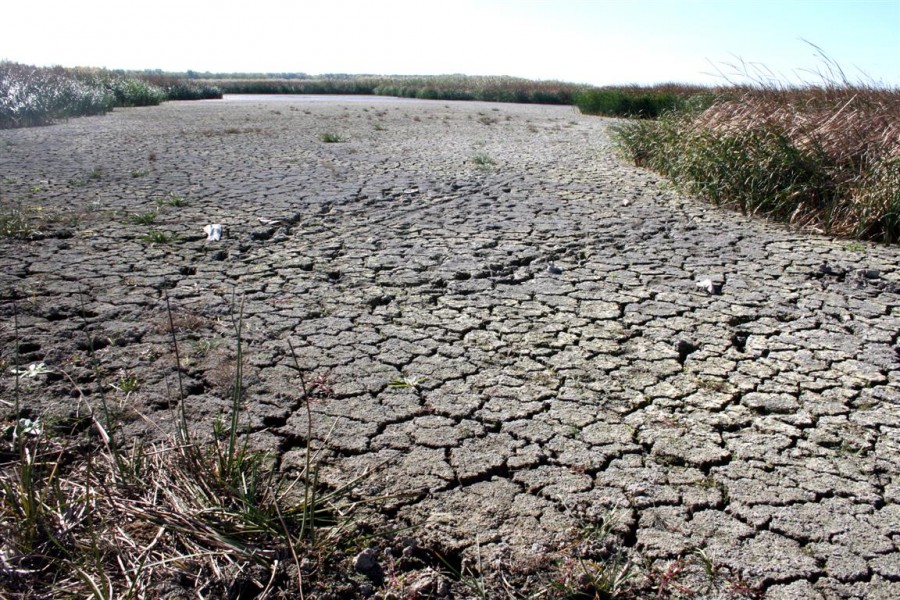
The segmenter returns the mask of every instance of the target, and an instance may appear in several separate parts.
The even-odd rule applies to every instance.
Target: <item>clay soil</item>
[[[900,596],[900,253],[897,248],[823,238],[716,209],[675,191],[656,175],[621,163],[610,145],[610,120],[579,115],[573,108],[364,98],[323,100],[298,98],[164,104],[32,129],[0,131],[0,193],[5,211],[24,215],[34,229],[27,238],[0,238],[2,409],[10,419],[16,338],[20,365],[43,363],[57,374],[26,379],[24,417],[74,423],[103,386],[123,419],[121,436],[151,439],[170,434],[179,397],[166,297],[171,307],[182,363],[185,412],[196,431],[208,431],[229,408],[235,349],[233,315],[243,306],[244,428],[254,447],[271,451],[286,474],[302,466],[308,422],[288,340],[316,396],[311,406],[313,442],[323,449],[322,483],[335,487],[379,465],[355,490],[357,497],[392,496],[380,506],[381,518],[404,527],[418,547],[438,549],[455,567],[480,565],[486,579],[507,577],[522,594],[545,565],[566,569],[566,552],[593,526],[610,522],[615,548],[641,569],[633,582],[644,594],[700,597],[893,598]],[[333,597],[362,597],[401,583],[373,579],[348,555],[347,573]],[[376,543],[375,569],[388,574],[392,556]],[[420,586],[434,597],[451,592],[436,579]],[[222,223],[223,240],[207,241],[203,227]],[[450,578],[456,597],[466,597],[466,578]]]

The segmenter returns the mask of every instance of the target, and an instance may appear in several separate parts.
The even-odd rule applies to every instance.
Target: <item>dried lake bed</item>
[[[85,358],[87,330],[129,434],[150,437],[171,431],[178,395],[166,300],[171,304],[184,363],[185,411],[197,431],[206,431],[229,406],[235,305],[243,310],[245,421],[255,447],[273,451],[285,472],[301,466],[308,424],[288,339],[317,396],[311,406],[313,438],[324,450],[323,480],[336,486],[377,465],[381,467],[357,486],[359,496],[392,495],[383,510],[414,529],[417,540],[457,556],[516,564],[560,550],[578,528],[614,516],[616,541],[637,560],[665,565],[702,551],[727,582],[703,593],[727,597],[738,580],[772,598],[895,598],[900,592],[900,249],[806,234],[720,210],[672,190],[660,177],[617,160],[608,134],[615,121],[580,115],[570,107],[359,98],[255,97],[127,109],[47,127],[0,131],[0,194],[5,206],[24,209],[40,230],[31,240],[0,239],[3,397],[11,398],[15,339],[13,298],[23,361],[65,370],[88,390],[99,382]],[[26,383],[29,416],[62,419],[83,408],[65,377],[38,377]],[[208,242],[202,227],[221,223],[224,239]]]

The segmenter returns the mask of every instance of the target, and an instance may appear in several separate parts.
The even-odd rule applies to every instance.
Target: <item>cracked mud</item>
[[[31,241],[0,240],[4,398],[11,398],[15,297],[22,364],[41,362],[70,375],[86,394],[105,384],[136,435],[170,430],[178,394],[165,297],[170,301],[184,366],[187,415],[201,431],[227,409],[234,350],[232,307],[242,304],[245,347],[246,420],[257,446],[275,451],[285,471],[300,465],[308,424],[288,339],[316,400],[311,404],[313,437],[327,454],[323,479],[336,486],[370,466],[383,466],[358,489],[360,495],[388,494],[387,513],[418,527],[420,537],[456,553],[523,560],[564,544],[571,528],[617,511],[620,542],[645,559],[671,561],[702,548],[712,562],[772,597],[877,598],[900,597],[900,273],[898,249],[816,237],[724,212],[672,191],[658,176],[623,164],[612,153],[608,120],[580,116],[570,108],[370,99],[275,100],[174,103],[28,130],[0,131],[0,190],[6,205],[19,205],[41,226]],[[66,420],[83,408],[66,378],[52,374],[25,380],[29,415]],[[222,223],[224,239],[208,242],[203,227]],[[88,367],[88,337],[101,362],[102,374]],[[344,137],[343,143],[322,143],[325,131]]]

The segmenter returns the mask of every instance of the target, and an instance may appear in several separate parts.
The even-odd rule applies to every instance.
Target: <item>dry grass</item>
[[[795,88],[770,86],[721,91],[717,100],[706,110],[671,113],[656,122],[627,123],[617,129],[617,142],[629,158],[672,177],[680,186],[713,202],[752,214],[783,220],[799,228],[834,235],[871,239],[891,243],[900,238],[900,101],[900,90],[841,82]]]
[[[92,428],[79,436],[51,430],[39,421],[20,417],[20,377],[38,378],[55,371],[43,364],[11,369],[16,378],[15,415],[2,429],[0,453],[0,598],[155,598],[169,595],[206,597],[267,598],[277,593],[302,598],[307,577],[336,551],[353,525],[351,514],[355,505],[345,498],[367,471],[340,488],[327,489],[318,482],[320,456],[311,449],[312,429],[307,430],[306,461],[298,474],[289,479],[278,473],[272,456],[249,449],[247,437],[241,435],[240,409],[243,401],[241,315],[235,317],[236,354],[230,414],[223,415],[206,437],[189,430],[183,391],[179,396],[176,431],[161,443],[134,442],[127,447],[112,433],[117,425],[106,410],[94,411],[76,382],[62,370],[87,410]],[[175,314],[170,309],[167,314],[176,360],[180,365]],[[313,393],[297,365],[303,405]]]

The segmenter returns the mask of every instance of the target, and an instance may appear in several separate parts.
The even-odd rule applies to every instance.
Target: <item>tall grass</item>
[[[900,90],[840,81],[792,88],[775,84],[725,90],[709,107],[669,112],[656,121],[629,122],[618,126],[615,135],[620,150],[638,165],[646,166],[670,177],[680,186],[718,205],[790,223],[796,227],[834,235],[871,239],[891,243],[900,238]]]
[[[42,68],[5,61],[0,63],[0,128],[24,127],[49,124],[56,120],[79,116],[104,114],[115,107],[152,106],[170,99],[195,99],[221,96],[221,92],[215,87],[169,78],[160,78],[156,82],[137,75],[100,69],[52,67]]]
[[[585,114],[642,118],[656,118],[669,111],[707,106],[712,102],[715,92],[710,88],[692,85],[674,84],[663,84],[654,86],[613,86],[598,88],[591,88],[580,91],[574,98],[574,102],[581,112]]]
[[[408,76],[333,75],[318,77],[235,79],[212,79],[199,81],[209,84],[214,83],[226,93],[243,94],[330,94],[353,95],[382,95],[413,98],[451,100],[469,100],[551,104],[572,104],[575,96],[584,86],[554,81],[538,81],[509,77],[452,75],[430,76]]]

